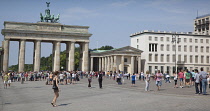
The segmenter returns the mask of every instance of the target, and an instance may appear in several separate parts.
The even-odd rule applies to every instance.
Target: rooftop
[[[210,14],[207,14],[203,15],[196,17],[196,19],[202,18],[208,16],[210,16]]]

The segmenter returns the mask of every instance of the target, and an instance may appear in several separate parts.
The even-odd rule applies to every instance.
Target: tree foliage
[[[111,46],[105,45],[107,46],[103,46],[99,48],[98,49],[98,50],[108,50],[115,49]],[[97,50],[97,49],[93,49],[93,50]]]

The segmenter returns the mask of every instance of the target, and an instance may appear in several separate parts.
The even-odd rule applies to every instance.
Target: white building
[[[131,34],[131,46],[138,49],[142,50],[143,52],[141,55],[141,60],[142,64],[144,64],[141,69],[145,70],[144,71],[148,70],[152,73],[155,73],[155,69],[161,70],[163,72],[169,71],[169,74],[173,74],[173,71],[175,71],[175,45],[171,42],[172,40],[172,34],[174,34],[174,32],[157,31],[150,31],[146,30],[144,31],[133,34]],[[209,49],[210,45],[210,36],[208,35],[198,35],[191,33],[186,33],[183,32],[179,33],[175,33],[179,35],[179,42],[176,46],[177,54],[176,52],[177,68],[178,70],[182,69],[186,69],[186,68],[190,70],[196,69],[200,70],[201,67],[203,67],[205,71],[209,71],[210,67],[210,61],[209,59],[210,53]]]
[[[129,74],[137,73],[141,71],[141,55],[142,51],[138,49],[134,48],[130,46],[126,46],[121,48],[109,50],[95,50],[90,52],[90,71],[99,71],[110,72],[121,71],[125,73],[131,73]]]
[[[209,35],[210,35],[209,24],[210,14],[206,14],[208,15],[204,15],[196,17],[196,19],[194,19],[194,31],[196,34]]]

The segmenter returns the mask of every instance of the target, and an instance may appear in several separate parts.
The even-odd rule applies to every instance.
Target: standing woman
[[[174,73],[173,73],[175,85],[174,88],[178,88],[177,83],[178,76],[176,72],[174,70]]]
[[[58,106],[56,105],[56,101],[59,96],[59,90],[60,90],[58,86],[58,71],[57,71],[54,73],[55,75],[53,79],[53,87],[52,87],[54,91],[54,93],[55,95],[51,104],[54,106],[52,107],[54,107]]]
[[[160,71],[159,69],[158,72],[156,74],[156,85],[158,89],[159,92],[160,90],[161,85],[162,87],[162,79],[163,75]]]
[[[150,79],[150,75],[149,71],[146,71],[145,80],[146,84],[145,91],[149,91],[149,85]]]

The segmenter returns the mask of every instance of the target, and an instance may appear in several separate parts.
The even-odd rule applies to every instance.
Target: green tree
[[[105,45],[107,46],[103,46],[99,48],[98,49],[98,50],[108,50],[115,49],[111,46]],[[93,49],[93,50],[97,50],[97,49]]]

